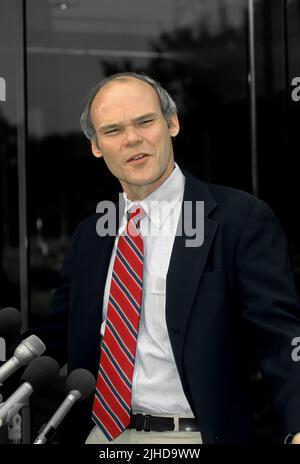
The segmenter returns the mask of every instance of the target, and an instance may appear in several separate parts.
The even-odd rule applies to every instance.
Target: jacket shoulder
[[[204,192],[204,199],[214,206],[212,208],[212,216],[224,223],[232,222],[238,224],[244,223],[252,214],[275,216],[268,204],[251,193],[235,188],[203,181],[189,174],[188,173],[187,179],[194,192],[198,192],[197,196],[201,200]]]
[[[207,183],[207,186],[218,205],[215,211],[216,216],[223,220],[226,223],[246,224],[251,220],[258,221],[266,221],[271,222],[281,227],[278,219],[269,205],[264,201],[255,196],[254,195],[242,190],[220,185],[209,183]]]
[[[211,183],[205,183],[216,201],[220,205],[231,205],[247,207],[252,207],[261,201],[251,193],[235,188],[230,187]]]

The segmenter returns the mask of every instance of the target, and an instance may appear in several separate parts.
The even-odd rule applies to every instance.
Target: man
[[[273,401],[279,415],[283,436],[293,437],[300,428],[300,368],[292,359],[292,340],[300,334],[298,298],[293,282],[286,240],[278,222],[266,204],[245,192],[205,183],[181,171],[174,161],[172,138],[180,132],[175,103],[165,90],[149,77],[132,73],[121,73],[105,79],[89,95],[81,119],[81,125],[91,144],[93,155],[104,160],[112,174],[118,178],[123,189],[124,201],[118,205],[120,218],[116,237],[99,233],[101,214],[96,214],[80,224],[73,238],[71,250],[63,268],[61,284],[52,301],[45,338],[49,351],[63,362],[67,360],[69,369],[85,368],[96,374],[97,386],[90,412],[95,424],[87,439],[87,443],[239,443],[253,441],[248,368],[245,356],[247,349],[256,350],[261,370],[267,381]],[[178,225],[199,218],[198,202],[204,202],[204,240],[196,246],[188,246],[185,227],[178,233]],[[185,205],[193,205],[191,214],[185,212]]]

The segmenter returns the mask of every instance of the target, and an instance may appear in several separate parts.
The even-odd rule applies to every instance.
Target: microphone
[[[33,443],[34,444],[44,444],[55,434],[56,430],[76,401],[81,401],[86,399],[95,389],[95,378],[87,369],[76,369],[70,373],[66,381],[66,391],[69,392],[64,400],[46,425],[44,425],[39,434]]]
[[[22,320],[22,316],[20,312],[15,308],[11,307],[7,307],[0,310],[0,336],[4,338],[9,338],[13,336],[21,331]]]
[[[21,379],[26,381],[0,406],[0,427],[7,423],[16,414],[33,392],[38,393],[46,388],[58,378],[60,369],[56,360],[48,356],[43,356],[32,360],[24,372]]]
[[[35,358],[39,356],[44,352],[46,348],[42,341],[35,335],[31,335],[20,343],[15,350],[13,356],[0,367],[0,386],[11,375],[22,366],[24,366]]]
[[[7,307],[0,310],[0,340],[1,346],[0,361],[6,361],[8,354],[11,356],[12,349],[16,346],[20,334],[22,322],[22,316],[20,312],[15,308],[11,307]]]

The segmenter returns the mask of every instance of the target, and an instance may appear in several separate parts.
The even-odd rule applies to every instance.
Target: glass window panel
[[[299,53],[300,45],[300,2],[296,0],[286,0],[286,36],[287,40],[286,73],[287,117],[287,130],[286,134],[287,146],[286,154],[284,158],[284,162],[288,169],[287,201],[289,217],[289,234],[293,256],[296,281],[300,290],[300,223],[298,219],[298,214],[294,211],[298,211],[299,185],[298,175],[300,166],[299,161],[299,136],[300,114],[300,57]]]
[[[21,172],[19,163],[21,158],[24,162],[25,149],[24,98],[23,74],[24,70],[22,57],[24,53],[22,3],[17,0],[2,0],[0,6],[0,310],[4,307],[14,307],[22,310],[24,327],[26,326],[27,304],[27,275],[25,238],[26,234],[26,221],[23,221],[25,210],[19,196],[24,186],[25,170]],[[1,339],[0,366],[6,360],[12,356],[15,348],[15,337],[19,334],[12,334],[13,336],[3,344]],[[8,381],[1,389],[1,393],[5,399],[12,393],[12,387]],[[8,442],[8,434],[7,427],[1,427],[0,432],[0,444]],[[23,424],[27,423],[27,417],[23,416]]]
[[[71,233],[82,218],[95,211],[96,204],[103,199],[115,198],[119,188],[118,183],[108,172],[103,161],[95,159],[91,154],[89,144],[80,132],[79,118],[82,101],[91,87],[107,74],[126,70],[143,71],[158,79],[170,92],[178,103],[182,130],[175,143],[175,155],[179,165],[204,179],[251,190],[250,170],[249,112],[247,96],[247,63],[246,2],[238,0],[157,0],[150,2],[115,0],[98,0],[61,2],[52,0],[27,0],[28,120],[30,147],[28,154],[29,215],[31,250],[32,316],[39,315],[46,310],[51,292],[58,282],[58,271]]]
[[[0,10],[0,75],[1,79],[0,116],[0,307],[13,306],[20,308],[20,267],[19,244],[19,214],[18,193],[19,189],[18,180],[18,131],[21,117],[19,107],[18,96],[20,96],[19,79],[22,63],[17,59],[22,51],[22,45],[20,25],[20,10],[16,1],[2,0]]]

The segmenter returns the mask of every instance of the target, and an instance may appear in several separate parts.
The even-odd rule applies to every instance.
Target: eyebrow
[[[137,117],[131,120],[132,123],[137,123],[145,119],[152,118],[158,119],[159,115],[160,114],[153,112],[150,113],[147,113]],[[107,125],[101,126],[98,128],[98,132],[100,131],[104,131],[111,130],[118,127],[122,126],[122,124],[118,123],[113,123]]]

